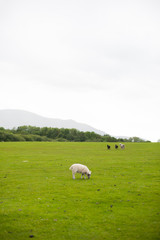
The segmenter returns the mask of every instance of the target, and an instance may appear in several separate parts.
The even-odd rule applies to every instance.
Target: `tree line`
[[[58,141],[85,142],[144,142],[146,141],[137,137],[127,138],[119,138],[113,137],[107,134],[103,135],[103,136],[98,134],[94,132],[86,132],[80,131],[76,129],[56,128],[46,127],[41,127],[43,128],[32,126],[19,126],[21,127],[10,129],[4,129],[2,126],[0,129],[0,141],[8,142],[27,141],[43,141],[41,142],[48,141]]]

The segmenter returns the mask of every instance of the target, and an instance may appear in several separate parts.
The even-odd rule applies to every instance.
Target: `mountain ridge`
[[[74,128],[80,131],[88,132],[86,131],[92,132],[92,131],[98,134],[103,135],[106,133],[93,127],[87,124],[77,122],[77,121],[70,119],[63,120],[63,119],[45,117],[35,113],[30,112],[30,111],[15,109],[2,109],[4,110],[0,110],[0,127],[3,127],[9,129],[16,128],[20,126],[28,125],[40,127],[44,127],[61,128],[70,128],[68,129]]]

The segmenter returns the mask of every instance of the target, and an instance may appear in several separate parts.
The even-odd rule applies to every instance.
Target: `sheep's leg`
[[[72,173],[73,179],[75,179],[75,173]]]
[[[86,174],[82,173],[81,178],[81,180],[84,175],[84,179],[86,179],[85,175]]]
[[[82,173],[81,178],[82,179],[83,175],[85,179],[85,175],[86,174]]]

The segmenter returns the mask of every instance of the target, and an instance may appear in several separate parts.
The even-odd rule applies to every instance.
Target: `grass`
[[[43,240],[60,239],[81,240],[85,239],[96,240],[106,239],[113,240],[144,240],[155,240],[160,238],[160,143],[126,143],[126,150],[114,149],[114,143],[111,143],[111,150],[107,150],[106,143],[62,143],[58,142],[50,143],[39,143],[35,142],[31,143],[21,142],[23,143],[0,143],[0,215],[0,240],[7,240],[14,239],[21,240],[32,238]],[[81,180],[77,173],[74,181],[69,167],[74,163],[81,163],[87,165],[92,172],[91,180]]]

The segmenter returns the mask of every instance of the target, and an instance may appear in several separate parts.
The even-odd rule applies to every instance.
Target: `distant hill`
[[[92,132],[92,131],[98,134],[103,135],[106,133],[90,126],[86,124],[80,123],[73,120],[63,120],[55,118],[48,118],[38,115],[37,114],[22,110],[12,110],[8,109],[6,110],[0,110],[0,127],[4,127],[6,129],[13,129],[11,128],[27,125],[35,126],[39,127],[43,127],[62,128],[70,128],[68,129],[74,128],[78,130],[86,132],[87,131]]]

